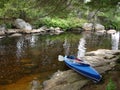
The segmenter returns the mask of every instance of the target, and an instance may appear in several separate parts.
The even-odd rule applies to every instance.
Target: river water
[[[0,90],[27,90],[30,82],[34,77],[38,77],[41,83],[45,80],[49,78],[55,72],[59,70],[64,70],[68,69],[64,63],[62,62],[58,62],[58,55],[64,55],[65,53],[65,51],[63,45],[66,38],[70,45],[69,55],[70,54],[77,56],[77,49],[79,42],[80,38],[84,35],[79,34],[67,33],[63,33],[65,34],[57,35],[25,35],[18,37],[8,37],[1,39],[0,40]],[[86,45],[87,51],[95,50],[103,48],[106,49],[111,49],[111,40],[110,36],[105,35],[101,36],[93,35],[86,33],[87,37],[86,40],[87,44]]]

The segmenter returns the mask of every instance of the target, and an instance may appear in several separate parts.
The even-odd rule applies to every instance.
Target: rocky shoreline
[[[88,82],[92,82],[92,81],[86,78],[81,75],[70,69],[71,70],[63,71],[59,71],[54,74],[51,78],[52,79],[47,80],[43,82],[43,90],[81,90],[82,87],[88,84]],[[113,50],[99,49],[99,50],[88,52],[86,54],[85,58],[87,62],[97,70],[100,74],[104,75],[107,72],[105,71],[109,71],[113,69],[116,65],[116,61],[119,60],[120,50]]]
[[[35,33],[39,34],[43,34],[41,35],[48,34],[52,35],[57,34],[57,35],[64,32],[61,28],[57,27],[53,28],[55,27],[49,27],[49,28],[45,26],[43,26],[37,29],[33,28],[34,27],[27,22],[21,19],[17,19],[13,22],[15,23],[13,24],[15,28],[13,29],[9,29],[5,26],[7,25],[2,24],[4,25],[0,25],[0,38],[2,38],[6,36],[11,36],[9,37],[16,36],[22,36],[22,34],[37,34]]]
[[[7,25],[3,25],[5,24],[0,25],[0,38],[2,38],[6,36],[12,37],[17,36],[22,36],[24,34],[37,34],[38,36],[38,34],[42,35],[40,34],[45,35],[45,34],[54,35],[58,35],[64,32],[65,30],[61,29],[60,27],[49,27],[49,28],[45,26],[43,26],[37,29],[33,28],[35,27],[31,25],[27,22],[22,19],[16,19],[13,24],[14,28],[15,27],[14,29],[10,29],[5,26]],[[98,35],[103,35],[107,33],[107,34],[111,34],[116,32],[116,30],[111,29],[109,30],[105,30],[105,27],[103,25],[96,23],[94,27],[96,28],[94,28],[93,28],[93,24],[91,23],[84,23],[82,27],[75,27],[68,30],[65,31],[67,31],[78,33],[81,33],[83,31],[94,31],[92,30],[95,29],[95,34]]]
[[[51,35],[57,35],[62,33],[65,31],[62,31],[59,27],[55,28],[51,27],[52,28],[48,28],[44,26],[38,29],[27,30],[21,29],[8,29],[4,31],[1,31],[0,34],[0,38],[6,37],[7,36],[11,37],[18,36],[22,36],[24,34],[35,34],[39,35],[37,34],[42,35],[48,34]]]

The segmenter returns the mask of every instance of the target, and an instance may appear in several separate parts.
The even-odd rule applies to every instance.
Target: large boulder
[[[117,32],[116,30],[112,29],[111,29],[107,31],[107,34],[113,34]]]
[[[101,30],[105,30],[105,27],[103,25],[95,23],[94,27],[93,24],[94,23],[84,23],[82,27],[84,30],[93,30],[95,28],[96,31]]]
[[[100,30],[105,30],[105,27],[103,25],[99,24],[95,24],[95,30],[99,31]]]
[[[64,31],[61,30],[61,28],[57,27],[55,28],[54,29],[54,34],[57,34],[58,35],[64,32]]]
[[[18,32],[14,29],[8,29],[6,32],[6,34],[10,34],[9,35],[17,33]]]
[[[93,28],[93,24],[91,23],[84,23],[82,27],[84,30],[92,30]]]
[[[24,30],[32,30],[32,26],[28,23],[26,22],[22,19],[17,19],[16,18],[15,23],[16,28]]]

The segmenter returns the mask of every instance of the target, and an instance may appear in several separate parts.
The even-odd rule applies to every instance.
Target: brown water
[[[69,33],[67,34],[63,34],[56,36],[57,35],[52,36],[48,35],[41,36],[43,35],[26,35],[19,37],[8,37],[1,39],[0,40],[0,90],[25,90],[29,89],[29,86],[30,80],[31,82],[34,77],[38,77],[41,83],[45,80],[49,78],[50,78],[51,75],[58,70],[65,70],[66,68],[66,66],[63,62],[59,62],[58,59],[58,55],[64,55],[64,51],[63,46],[64,40],[66,39],[69,41],[70,45],[70,54],[76,55],[77,53],[77,49],[79,41],[82,35],[78,34],[75,34]],[[87,51],[95,50],[99,48],[109,48],[111,47],[109,38],[98,36],[100,37],[93,36],[91,37],[86,39],[87,41]]]

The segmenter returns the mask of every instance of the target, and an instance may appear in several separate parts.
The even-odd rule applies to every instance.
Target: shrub
[[[116,86],[114,82],[113,82],[111,78],[110,77],[109,83],[107,85],[106,90],[116,90]]]
[[[66,30],[67,29],[74,27],[81,27],[84,22],[85,24],[86,20],[82,19],[74,18],[66,18],[64,19],[56,17],[54,18],[47,17],[41,20],[39,20],[39,22],[35,25],[42,25],[40,24],[45,25],[48,27],[59,27]]]

